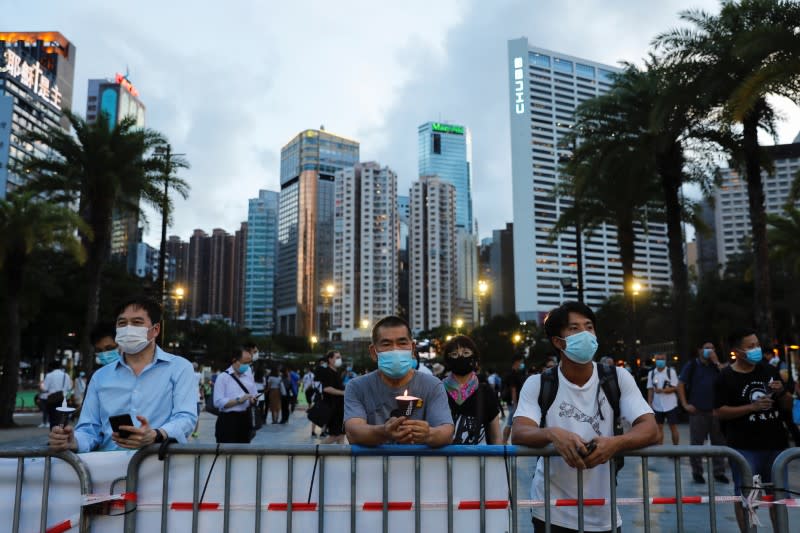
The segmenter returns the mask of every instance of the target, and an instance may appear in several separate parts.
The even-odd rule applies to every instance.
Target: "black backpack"
[[[613,436],[623,435],[623,429],[620,411],[620,404],[621,392],[618,380],[616,367],[608,367],[601,364],[596,366],[598,370],[599,384],[606,396],[612,408],[614,417],[613,426]],[[553,367],[544,371],[541,375],[541,383],[538,401],[541,411],[540,428],[546,427],[546,414],[554,402],[557,394],[559,383],[557,372],[558,367]],[[624,466],[624,458],[615,458],[617,472]]]

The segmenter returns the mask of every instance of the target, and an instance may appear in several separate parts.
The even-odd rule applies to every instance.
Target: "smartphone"
[[[119,415],[114,415],[109,417],[109,421],[114,432],[118,433],[120,437],[124,438],[128,438],[130,436],[130,432],[126,430],[119,430],[120,426],[134,426],[133,421],[130,414],[121,414]]]
[[[596,441],[593,440],[587,443],[583,443],[586,449],[586,453],[581,455],[584,457],[590,456],[592,452],[596,449],[597,445]]]

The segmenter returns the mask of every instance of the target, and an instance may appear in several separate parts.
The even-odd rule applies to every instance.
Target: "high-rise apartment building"
[[[443,325],[453,324],[455,319],[457,270],[455,220],[456,194],[454,185],[434,176],[422,176],[418,181],[413,183],[410,195],[410,219],[409,250],[410,275],[409,298],[409,320],[414,333]]]
[[[137,127],[145,127],[145,107],[139,98],[139,92],[124,75],[117,73],[114,79],[93,79],[88,82],[86,117],[87,123],[94,123],[103,112],[108,118],[109,123],[112,128],[128,117],[134,118]],[[137,257],[138,245],[141,240],[136,237],[139,233],[139,215],[135,212],[123,212],[115,210],[112,215],[111,242],[111,256],[113,260],[126,264],[128,272],[138,271],[140,263],[147,260],[138,261]],[[139,199],[135,198],[132,203],[138,203]]]
[[[185,289],[186,289],[188,277],[189,251],[189,243],[181,240],[179,236],[172,235],[168,237],[166,253],[170,260],[167,264],[172,266],[166,272],[167,281],[168,280]]]
[[[333,310],[332,329],[341,340],[369,337],[371,326],[384,316],[396,314],[398,306],[398,240],[399,224],[397,204],[397,177],[395,172],[374,162],[367,162],[337,172],[335,192],[334,243]]]
[[[240,229],[235,232],[235,244],[234,248],[236,254],[234,266],[234,286],[235,290],[233,319],[234,323],[243,325],[245,320],[245,295],[247,263],[247,247],[248,225],[247,221],[240,224]],[[275,225],[277,228],[277,221]]]
[[[749,216],[747,184],[745,174],[737,169],[728,168],[721,171],[721,181],[714,194],[714,223],[716,234],[717,258],[719,264],[724,266],[732,256],[746,252],[748,246],[752,246],[752,237],[751,224]],[[768,214],[781,214],[787,202],[793,181],[800,167],[800,134],[793,144],[762,147],[774,162],[774,171],[771,175],[762,170],[762,183],[764,195],[764,205]]]
[[[397,205],[399,225],[399,235],[398,248],[399,252],[398,293],[398,315],[408,320],[409,312],[409,242],[410,220],[410,197],[398,195],[397,200]]]
[[[333,225],[335,174],[338,170],[352,167],[359,161],[359,144],[354,141],[320,130],[304,130],[281,149],[281,188],[279,200],[278,249],[278,276],[276,285],[277,331],[284,334],[302,336],[321,335],[320,319],[325,311],[321,288],[333,282]]]
[[[260,190],[258,198],[249,199],[248,211],[244,303],[244,325],[251,330],[254,336],[269,336],[275,331],[275,285],[277,269],[278,229],[278,217],[279,193],[274,191]]]
[[[559,179],[559,160],[570,155],[570,151],[561,146],[561,141],[574,122],[574,111],[581,102],[606,92],[611,86],[613,74],[620,69],[599,63],[532,46],[525,37],[508,42],[509,102],[511,132],[515,283],[515,306],[521,319],[541,322],[547,311],[568,299],[574,299],[576,294],[565,289],[561,282],[566,278],[577,279],[576,233],[569,229],[551,241],[550,232],[562,211],[571,205],[572,198],[554,195],[553,190]],[[599,306],[609,295],[623,291],[622,272],[615,227],[603,223],[588,240],[583,237],[583,280],[585,300],[590,306]],[[636,236],[634,274],[645,290],[671,287],[665,224],[649,223],[646,232],[638,227]]]
[[[235,246],[235,237],[222,229],[216,228],[211,233],[209,251],[209,283],[207,288],[208,294],[208,314],[221,316],[232,320],[234,313],[234,298],[236,294],[234,275],[236,255]]]
[[[505,229],[494,230],[489,254],[490,270],[489,299],[488,316],[503,315],[515,312],[514,275],[513,224],[508,222]],[[484,309],[488,308],[484,303]]]
[[[23,160],[33,156],[43,157],[47,155],[41,146],[23,141],[25,134],[34,131],[43,131],[56,127],[69,128],[69,123],[62,113],[62,108],[71,109],[76,48],[59,32],[0,32],[0,198],[23,184],[26,178],[15,173],[11,170]]]

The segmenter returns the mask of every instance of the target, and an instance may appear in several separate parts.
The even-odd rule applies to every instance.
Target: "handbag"
[[[263,425],[263,420],[258,414],[257,409],[254,405],[250,405],[246,410],[248,417],[250,421],[250,426],[251,430],[256,430],[260,429]],[[238,378],[234,374],[228,373],[239,385],[246,394],[250,394],[250,393]]]
[[[307,411],[307,418],[314,424],[321,427],[325,427],[328,423],[332,415],[332,407],[327,403],[325,401],[319,400]]]
[[[47,408],[51,409],[62,405],[64,397],[64,393],[63,390],[66,384],[66,374],[64,374],[64,378],[62,380],[62,386],[61,390],[51,393],[49,393],[45,401]]]

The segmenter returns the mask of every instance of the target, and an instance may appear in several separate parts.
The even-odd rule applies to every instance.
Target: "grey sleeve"
[[[367,416],[363,401],[362,402],[363,390],[363,380],[351,380],[345,389],[344,404],[344,413],[343,420],[346,421],[352,418],[360,418],[366,420]]]
[[[427,404],[426,420],[432,428],[446,424],[453,424],[452,416],[450,410],[446,392],[443,383],[437,380],[437,383],[431,389],[427,399]]]

